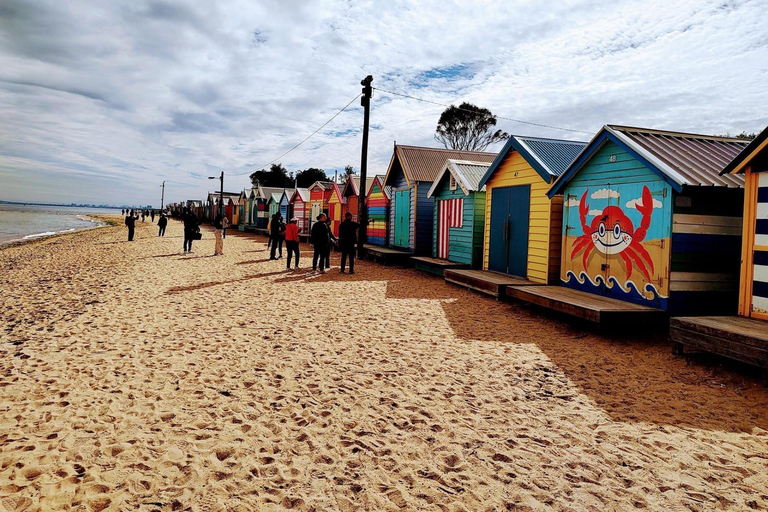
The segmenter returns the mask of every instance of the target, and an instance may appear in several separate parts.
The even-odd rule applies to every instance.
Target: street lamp
[[[164,201],[164,195],[165,179],[162,183],[161,188],[162,186],[161,202],[161,206],[160,210],[161,212],[163,211]]]
[[[219,178],[220,180],[220,194],[219,211],[219,215],[223,215],[223,187],[224,171],[221,171],[221,174]],[[208,179],[218,179],[215,177],[208,177]]]

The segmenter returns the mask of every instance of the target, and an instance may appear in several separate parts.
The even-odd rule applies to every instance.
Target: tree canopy
[[[300,188],[307,188],[317,181],[329,181],[325,173],[322,169],[314,168],[309,168],[298,172],[296,175],[296,186]]]
[[[457,107],[452,105],[445,109],[439,119],[436,130],[435,139],[449,149],[456,149],[470,151],[483,151],[491,144],[509,139],[509,135],[501,130],[493,130],[496,124],[496,117],[487,109],[479,107],[470,103],[464,102]]]
[[[342,183],[346,183],[352,175],[356,174],[356,173],[351,165],[346,165],[348,166],[345,166],[344,172],[340,178],[340,182]]]
[[[280,164],[272,164],[269,171],[264,169],[253,172],[249,175],[252,185],[255,187],[259,185],[270,187],[289,187],[293,185],[293,180],[284,167]]]

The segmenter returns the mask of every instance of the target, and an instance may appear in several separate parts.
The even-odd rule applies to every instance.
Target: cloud
[[[592,209],[588,212],[589,217],[590,216],[595,216],[602,215],[603,211],[604,210]]]
[[[577,206],[580,204],[580,200],[575,198],[569,198],[568,200],[564,202],[564,206],[567,207]]]
[[[618,190],[603,188],[592,193],[590,197],[593,199],[600,199],[619,198],[620,196]]]
[[[146,204],[159,201],[158,186],[167,179],[166,201],[205,197],[208,182],[191,178],[190,173],[206,176],[225,171],[225,188],[235,190],[247,186],[250,172],[283,154],[323,124],[360,93],[360,79],[371,73],[376,87],[425,99],[429,104],[375,90],[372,104],[368,164],[370,174],[385,172],[395,141],[402,144],[437,146],[432,135],[444,104],[475,103],[499,116],[497,128],[513,134],[586,140],[606,122],[703,133],[758,131],[768,124],[768,114],[753,105],[768,105],[768,91],[755,63],[768,61],[762,2],[709,0],[651,1],[616,0],[609,5],[595,0],[550,3],[489,1],[447,3],[437,0],[414,2],[319,0],[203,2],[188,0],[147,0],[100,2],[85,0],[4,0],[0,8],[0,166],[3,177],[0,199],[33,199]],[[333,169],[360,165],[362,109],[358,99],[309,141],[280,160],[290,171],[314,167]],[[515,122],[512,118],[585,131],[575,133]],[[51,187],[34,188],[43,178]]]
[[[625,207],[632,209],[637,209],[637,205],[642,202],[642,198],[636,198],[626,202]],[[663,208],[663,203],[655,198],[653,198],[653,208],[658,209]]]

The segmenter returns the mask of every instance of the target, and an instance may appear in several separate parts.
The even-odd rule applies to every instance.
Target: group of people
[[[137,210],[123,210],[123,215],[125,215],[124,223],[128,228],[128,241],[133,241],[135,233],[135,224],[139,217]],[[159,230],[158,235],[160,237],[164,237],[168,220],[164,212],[160,212],[160,216],[158,222],[158,226]],[[153,209],[151,212],[151,221],[154,222],[155,213]],[[143,210],[142,215],[142,223],[144,221],[145,214]]]
[[[312,268],[314,272],[326,273],[330,266],[330,253],[332,245],[337,245],[341,252],[341,265],[340,272],[345,274],[348,262],[349,273],[354,275],[354,263],[358,224],[353,221],[353,216],[350,212],[345,215],[345,220],[340,223],[338,239],[333,233],[331,226],[332,220],[324,213],[320,213],[310,231],[310,242],[313,246],[313,261]],[[276,213],[271,217],[268,227],[269,238],[268,245],[271,249],[270,260],[282,259],[282,244],[285,240],[287,253],[286,269],[290,269],[293,258],[295,267],[299,269],[300,245],[298,219],[294,217],[286,224],[281,214]]]
[[[141,222],[145,222],[146,217],[151,217],[151,222],[154,222],[155,217],[157,212],[153,209],[148,210],[146,209],[142,209],[140,214]],[[134,216],[137,220],[139,217],[139,213],[135,210],[121,209],[122,215],[127,216],[129,215]],[[157,213],[162,216],[165,215],[163,211]]]
[[[332,221],[325,213],[320,213],[311,228],[310,241],[314,248],[312,270],[325,274],[330,267],[330,252],[333,245],[337,245],[341,252],[341,273],[345,273],[348,264],[349,273],[354,274],[355,249],[357,242],[357,232],[359,225],[353,221],[352,213],[347,213],[339,226],[339,237],[335,236],[331,227]],[[299,268],[300,246],[298,219],[293,216],[286,225],[281,214],[277,213],[271,217],[268,225],[270,260],[276,260],[282,257],[283,240],[286,246],[287,254],[286,268],[290,269],[293,260],[295,269]],[[200,227],[201,222],[190,208],[184,208],[181,217],[184,228],[183,254],[192,254],[192,242],[202,238]],[[218,214],[213,223],[215,239],[214,256],[223,255],[223,243],[229,223],[226,216]],[[134,241],[135,224],[140,215],[135,210],[126,211],[125,224],[128,228],[128,241]],[[164,237],[168,220],[164,212],[161,212],[158,222],[159,231],[158,236]],[[154,222],[154,210],[151,215]]]

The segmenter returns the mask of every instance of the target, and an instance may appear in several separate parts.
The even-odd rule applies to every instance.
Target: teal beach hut
[[[486,196],[485,187],[477,186],[491,165],[486,162],[448,159],[427,193],[427,198],[434,199],[432,256],[436,258],[466,264],[473,268],[480,268],[482,264]]]

